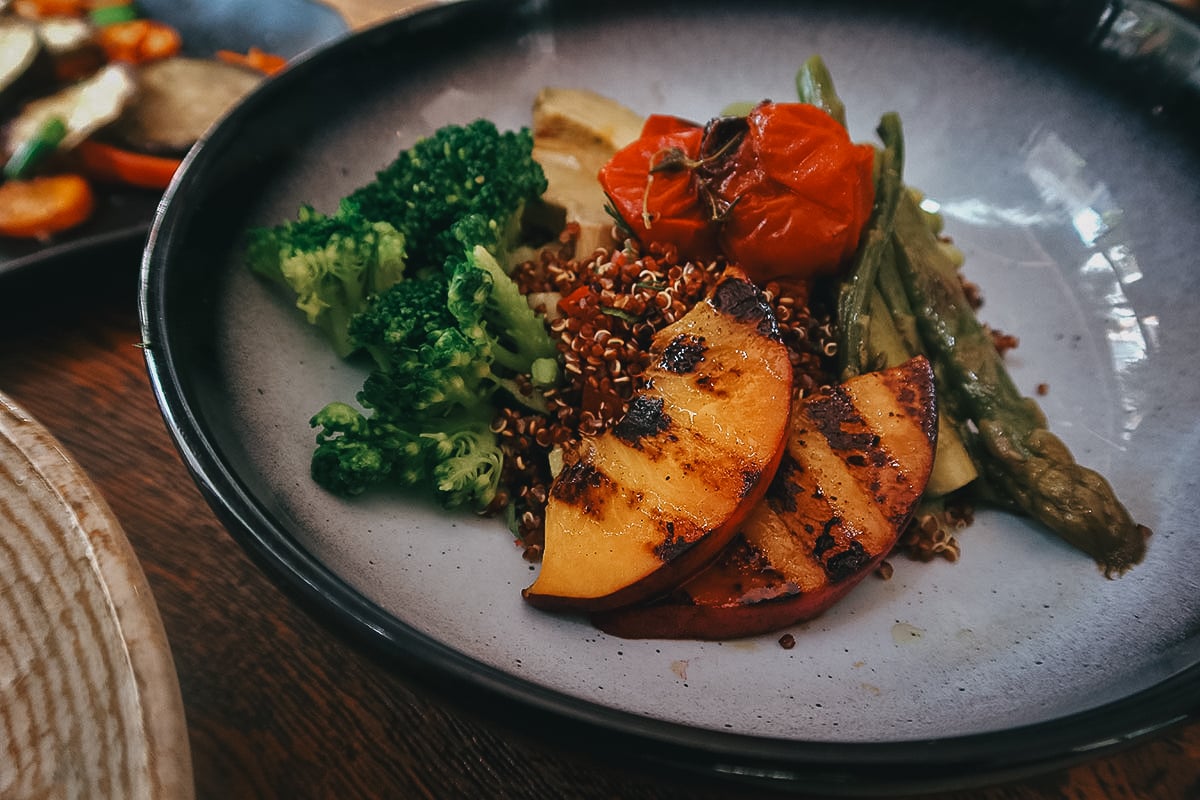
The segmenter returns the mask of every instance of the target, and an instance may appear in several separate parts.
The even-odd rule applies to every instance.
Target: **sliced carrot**
[[[75,226],[86,220],[92,213],[95,201],[91,186],[82,176],[74,174],[61,174],[30,179],[8,181],[0,185],[0,236],[44,239],[55,233]]]
[[[13,9],[17,14],[31,18],[41,18],[63,16],[79,16],[87,12],[90,6],[89,0],[16,0],[13,4]]]
[[[89,176],[97,180],[122,183],[139,187],[155,189],[165,189],[181,164],[181,159],[146,154],[117,147],[93,140],[86,140],[75,147],[74,151],[81,169]]]
[[[182,39],[176,28],[156,20],[136,19],[107,25],[97,30],[96,39],[110,60],[139,64],[176,55],[182,50]]]
[[[287,64],[287,58],[267,52],[252,46],[245,54],[229,50],[220,50],[215,53],[216,57],[224,62],[248,67],[270,75],[282,70]]]

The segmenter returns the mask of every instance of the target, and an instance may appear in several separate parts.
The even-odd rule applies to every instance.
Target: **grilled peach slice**
[[[765,497],[738,535],[709,568],[662,600],[595,615],[593,620],[603,631],[626,638],[730,639],[763,633],[818,616],[869,574],[894,547],[929,479],[936,446],[937,418],[932,371],[924,356],[895,367],[857,377],[825,393],[813,395],[796,404],[785,454]]]
[[[749,512],[760,502],[782,456],[792,404],[791,366],[773,314],[756,287],[735,270],[729,268],[707,299],[655,336],[646,387],[633,398],[625,417],[604,434],[588,439],[551,485],[545,518],[545,540],[540,574],[523,594],[529,602],[541,608],[592,612],[635,603],[671,590],[709,564],[736,533]]]

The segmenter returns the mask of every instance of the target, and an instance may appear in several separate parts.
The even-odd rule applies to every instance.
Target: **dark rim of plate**
[[[192,153],[160,207],[143,261],[139,299],[145,355],[153,389],[175,444],[210,505],[259,566],[311,614],[389,668],[462,707],[564,747],[586,742],[587,749],[648,767],[671,767],[679,777],[721,778],[762,787],[844,795],[912,792],[978,786],[1034,774],[1097,756],[1186,720],[1200,707],[1200,664],[1194,664],[1147,690],[1094,709],[1022,728],[942,739],[857,743],[792,741],[698,729],[634,715],[558,693],[481,663],[419,632],[365,598],[300,545],[283,522],[268,511],[219,448],[205,420],[194,407],[187,326],[178,321],[180,270],[171,268],[188,236],[199,202],[213,187],[221,154],[269,108],[319,75],[388,47],[435,41],[439,31],[455,31],[455,38],[520,28],[533,17],[571,18],[599,12],[552,0],[512,4],[503,0],[472,0],[424,8],[338,39],[314,51],[252,95]],[[1084,68],[1129,100],[1135,109],[1161,119],[1164,131],[1198,131],[1200,86],[1193,67],[1200,55],[1200,26],[1169,7],[1144,0],[1021,0],[992,11],[965,10],[948,1],[924,4],[948,21],[977,25],[1056,54],[1064,68]],[[603,15],[620,13],[623,3],[606,4]]]

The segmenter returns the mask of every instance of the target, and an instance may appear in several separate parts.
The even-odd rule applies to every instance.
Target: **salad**
[[[253,48],[247,54],[223,50],[206,59],[183,55],[184,43],[178,31],[167,23],[145,17],[131,0],[13,0],[0,6],[0,237],[43,241],[85,223],[96,211],[98,184],[161,190],[170,182],[184,154],[213,121],[269,74],[284,67],[285,59]]]
[[[503,132],[487,119],[447,126],[414,144],[328,214],[304,205],[293,219],[249,232],[247,266],[288,294],[340,355],[369,364],[369,375],[355,398],[333,398],[310,419],[317,434],[310,475],[321,487],[341,495],[421,486],[447,507],[502,517],[540,572],[523,596],[539,608],[588,615],[600,628],[622,637],[732,638],[767,632],[818,615],[869,574],[887,572],[889,554],[958,557],[954,533],[981,503],[1029,516],[1092,558],[1112,578],[1141,561],[1151,531],[1134,522],[1103,477],[1078,463],[1008,376],[1002,355],[1012,340],[979,322],[977,292],[961,277],[961,255],[903,177],[904,135],[898,115],[882,115],[874,144],[854,140],[825,63],[813,56],[798,70],[796,101],[734,104],[704,122],[637,112],[585,90],[546,88],[534,103],[531,128]]]

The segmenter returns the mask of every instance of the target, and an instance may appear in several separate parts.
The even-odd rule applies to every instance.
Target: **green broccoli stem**
[[[944,371],[943,392],[948,392],[978,430],[983,474],[994,489],[1024,512],[1097,561],[1107,575],[1120,574],[1143,559],[1149,530],[1135,522],[1101,475],[1076,463],[1067,447],[1047,429],[1045,417],[1032,399],[1021,396],[988,332],[978,320],[959,282],[938,265],[938,243],[911,196],[904,196],[896,213],[897,270],[905,286],[924,344]]]
[[[536,360],[557,357],[555,341],[549,336],[544,319],[533,310],[515,282],[505,271],[493,254],[481,245],[477,245],[472,252],[475,267],[486,271],[492,280],[487,302],[489,316],[500,330],[491,332],[499,338],[494,353],[496,363],[515,373],[529,374]],[[509,342],[513,343],[512,348],[504,345]]]

